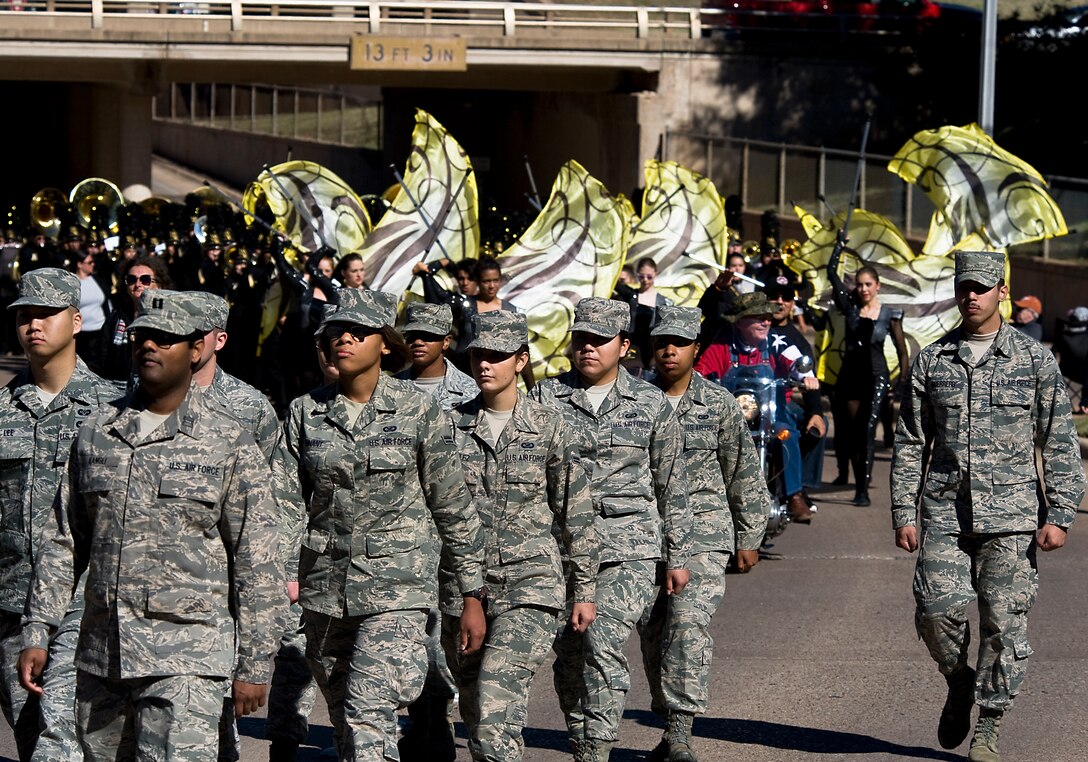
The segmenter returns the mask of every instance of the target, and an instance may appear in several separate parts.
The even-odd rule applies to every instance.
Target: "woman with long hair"
[[[891,335],[897,349],[901,377],[909,371],[909,357],[902,328],[903,311],[882,305],[879,300],[880,278],[876,269],[867,265],[857,270],[854,291],[849,291],[837,272],[841,258],[841,248],[837,246],[828,263],[828,276],[831,283],[835,305],[845,318],[846,327],[842,362],[834,389],[832,410],[835,428],[834,444],[839,474],[832,484],[845,485],[848,480],[847,469],[852,464],[856,484],[855,505],[867,506],[871,503],[868,493],[875,447],[874,438],[883,400],[888,391],[889,371],[884,353],[885,340]]]

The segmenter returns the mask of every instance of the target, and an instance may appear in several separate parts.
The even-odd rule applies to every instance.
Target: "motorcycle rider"
[[[714,644],[708,626],[724,595],[726,570],[732,553],[736,553],[738,570],[743,573],[755,566],[770,512],[769,496],[749,429],[733,395],[693,371],[701,314],[697,308],[664,306],[659,309],[659,322],[652,330],[657,384],[673,407],[683,432],[683,453],[693,519],[693,550],[689,567],[691,574],[689,584],[675,596],[660,590],[647,620],[639,625],[643,642],[657,645],[643,650],[654,713],[666,715],[666,731],[651,758],[673,762],[696,762],[690,737],[693,715],[705,713],[708,703],[710,670]]]
[[[721,379],[733,365],[770,365],[776,378],[803,382],[805,389],[818,389],[818,381],[810,370],[803,374],[795,372],[794,364],[803,356],[797,346],[773,344],[768,340],[774,308],[763,291],[738,296],[730,313],[724,316],[730,330],[724,330],[705,351],[694,366],[703,377]],[[809,398],[803,397],[800,419],[790,404],[794,395],[788,387],[784,392],[785,404],[779,405],[778,432],[789,431],[788,435],[782,442],[784,480],[788,511],[793,521],[800,523],[811,523],[812,512],[803,491],[802,463],[800,451],[800,421],[804,422],[803,429],[821,435],[827,431],[821,413]]]

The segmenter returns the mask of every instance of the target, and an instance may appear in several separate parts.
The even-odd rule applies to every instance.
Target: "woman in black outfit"
[[[855,275],[855,291],[849,292],[837,273],[842,251],[837,246],[828,263],[828,274],[836,306],[845,318],[846,328],[842,362],[835,385],[832,408],[835,427],[834,445],[838,464],[838,476],[832,484],[846,485],[848,463],[852,464],[856,485],[855,505],[868,506],[871,502],[868,493],[874,454],[874,438],[883,400],[888,390],[889,372],[884,354],[884,342],[890,334],[894,340],[899,358],[901,378],[905,378],[909,368],[909,359],[902,328],[903,311],[881,305],[878,298],[880,283],[877,271],[869,266],[862,267]]]

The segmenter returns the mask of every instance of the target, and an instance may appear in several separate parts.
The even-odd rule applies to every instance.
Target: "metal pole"
[[[979,110],[979,124],[986,133],[992,136],[994,132],[994,98],[996,71],[997,0],[984,0],[981,48]]]

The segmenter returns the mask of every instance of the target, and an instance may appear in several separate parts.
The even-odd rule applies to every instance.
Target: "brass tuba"
[[[59,233],[61,222],[60,215],[67,202],[63,192],[56,188],[48,187],[40,190],[32,197],[30,205],[30,218],[36,230],[42,232],[50,238],[56,238]]]
[[[95,210],[104,210],[108,229],[115,234],[119,232],[118,221],[119,210],[125,202],[122,193],[116,185],[102,178],[87,178],[73,187],[69,195],[69,200],[81,225],[89,229],[94,221],[92,217]]]

